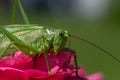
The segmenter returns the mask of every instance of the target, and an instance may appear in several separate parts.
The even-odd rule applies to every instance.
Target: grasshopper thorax
[[[68,36],[69,38],[68,31],[62,30],[58,30],[55,35],[53,41],[53,47],[55,54],[59,54],[57,53],[62,50],[67,42]]]

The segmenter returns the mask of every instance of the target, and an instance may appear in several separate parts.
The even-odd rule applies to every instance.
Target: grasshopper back
[[[38,53],[48,52],[52,50],[54,50],[55,53],[59,53],[57,52],[64,48],[66,42],[68,37],[68,32],[66,31],[61,30],[52,28],[50,27],[48,28],[43,26],[31,25],[7,25],[2,28],[4,28],[8,31],[13,35],[19,39],[27,45],[31,47],[36,49]],[[9,37],[2,34],[4,33],[0,33],[0,44],[1,44],[0,48],[0,52],[2,52],[2,50],[6,48],[11,42],[15,42],[13,41],[12,41],[8,38]],[[11,46],[10,46],[8,50],[5,51],[5,53],[9,54],[13,53],[17,50],[21,50],[14,47],[18,47],[14,45]]]

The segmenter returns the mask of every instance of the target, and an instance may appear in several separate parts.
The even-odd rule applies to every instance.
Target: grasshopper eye
[[[62,31],[58,33],[60,34],[58,35],[63,36],[64,34],[64,32]]]

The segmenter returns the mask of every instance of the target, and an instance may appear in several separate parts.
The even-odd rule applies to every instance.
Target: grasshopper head
[[[53,47],[55,54],[58,54],[59,51],[63,49],[66,43],[69,36],[68,31],[58,30],[60,31],[57,31],[54,37],[53,43]]]

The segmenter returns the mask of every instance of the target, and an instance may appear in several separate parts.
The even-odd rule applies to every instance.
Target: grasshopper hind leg
[[[85,78],[82,78],[80,75],[79,77],[78,70],[78,65],[76,53],[74,51],[74,60],[76,69],[76,73],[75,73],[77,77],[81,80],[89,80]]]
[[[87,80],[89,79],[83,78],[79,75],[78,70],[79,69],[78,64],[76,52],[72,49],[70,48],[65,48],[61,51],[68,51],[73,52],[74,61],[75,69],[76,69],[75,74],[78,79],[79,77],[79,80]]]

